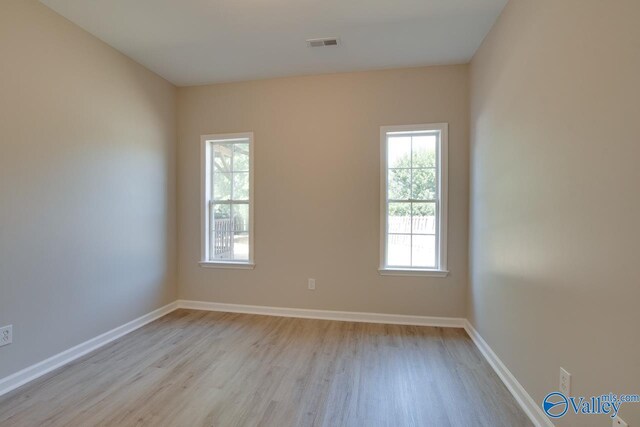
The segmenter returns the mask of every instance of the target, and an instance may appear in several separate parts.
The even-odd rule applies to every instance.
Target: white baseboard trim
[[[464,322],[464,328],[480,351],[515,399],[520,406],[536,427],[554,427],[554,425],[544,413],[542,409],[528,393],[476,330],[466,318]]]
[[[460,318],[438,317],[384,314],[378,313],[356,312],[292,308],[246,305],[185,300],[178,300],[179,308],[199,310],[254,314],[287,317],[342,321],[422,326],[443,327],[464,328],[466,319]]]
[[[171,303],[109,331],[33,365],[7,377],[0,379],[0,396],[5,394],[56,369],[65,365],[111,342],[157,319],[177,309],[178,307],[177,300]]]

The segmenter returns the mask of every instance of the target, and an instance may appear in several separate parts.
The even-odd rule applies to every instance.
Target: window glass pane
[[[408,200],[411,195],[411,169],[390,169],[388,172],[388,199],[393,200]]]
[[[405,131],[401,126],[386,134],[386,157],[387,177],[386,188],[387,202],[386,221],[387,231],[384,263],[390,267],[438,268],[440,239],[438,209],[440,201],[439,180],[439,172],[444,165],[439,164],[440,148],[442,133],[435,129],[415,130],[416,126],[407,126]]]
[[[394,266],[411,266],[411,236],[405,235],[401,235],[389,234],[387,240],[387,265]]]
[[[238,231],[233,233],[233,260],[249,260],[249,236],[248,232]]]
[[[389,203],[388,210],[388,233],[411,233],[411,203]]]
[[[233,145],[234,157],[233,164],[233,168],[234,172],[243,171],[249,171],[249,143],[238,143]]]
[[[412,228],[412,232],[415,234],[435,234],[436,230],[436,203],[413,203]]]
[[[220,260],[249,260],[249,224],[248,205],[226,205],[214,205],[214,212],[215,218],[213,223],[212,238],[212,246],[213,258]],[[233,211],[233,215],[228,214]]]
[[[429,169],[412,169],[412,198],[416,200],[434,200],[436,197],[436,169],[431,168]]]
[[[231,172],[231,146],[227,144],[213,144],[214,163],[213,168],[214,173],[226,173]]]
[[[437,135],[423,135],[421,136],[414,136],[412,139],[412,144],[413,166],[415,168],[432,167],[436,167],[436,153]]]
[[[239,173],[233,173],[233,200],[248,200],[249,196],[249,173],[245,172]]]
[[[210,155],[207,159],[210,164],[210,174],[206,178],[212,193],[205,196],[211,201],[207,205],[207,214],[209,218],[209,230],[207,230],[208,243],[205,255],[209,260],[236,261],[249,261],[250,243],[250,173],[251,161],[250,154],[251,146],[250,138],[241,137],[237,139],[226,139],[209,142],[208,150]]]
[[[412,238],[412,267],[429,267],[433,268],[436,267],[436,240],[435,236],[429,235],[414,235]]]
[[[233,254],[232,249],[232,243],[233,229],[230,211],[230,205],[226,204],[218,204],[213,206],[214,215],[213,222],[211,225],[212,231],[210,238],[211,240],[210,245],[211,251],[210,258],[214,259],[232,259]]]
[[[214,200],[229,200],[231,197],[231,186],[232,174],[228,173],[213,173],[213,184]]]
[[[410,167],[411,159],[411,136],[399,136],[397,137],[387,137],[387,167],[392,168],[404,167],[406,168]]]
[[[234,223],[233,225],[234,231],[239,232],[249,232],[249,204],[232,204],[232,218]]]
[[[230,212],[230,205],[226,204],[214,204],[213,208],[214,212],[214,220],[223,219],[227,220],[231,217]]]

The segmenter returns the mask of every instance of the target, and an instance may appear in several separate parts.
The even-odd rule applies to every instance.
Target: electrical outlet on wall
[[[560,367],[560,374],[559,391],[565,395],[565,396],[569,396],[571,392],[571,374],[567,372],[564,368]]]
[[[0,347],[3,346],[11,344],[13,340],[12,325],[7,325],[9,326],[0,327]]]
[[[309,278],[308,281],[308,289],[311,290],[315,290],[316,286],[316,284],[315,279]]]
[[[629,427],[629,425],[623,420],[618,416],[616,416],[613,420],[612,426],[615,427]]]

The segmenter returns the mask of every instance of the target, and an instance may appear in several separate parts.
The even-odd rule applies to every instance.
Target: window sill
[[[199,262],[200,267],[209,268],[234,269],[255,269],[255,264],[251,262],[228,262],[206,261]]]
[[[385,276],[411,276],[434,277],[447,277],[450,271],[444,270],[415,269],[382,268],[379,269],[379,274]]]

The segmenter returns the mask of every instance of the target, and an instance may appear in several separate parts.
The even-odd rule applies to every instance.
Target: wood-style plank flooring
[[[531,426],[530,422],[463,330],[454,329],[313,320],[188,310],[178,310],[51,374],[0,398],[0,426],[190,426],[432,426],[437,427],[456,426]]]

